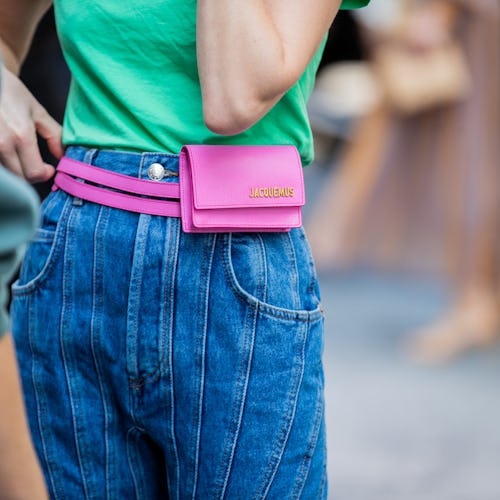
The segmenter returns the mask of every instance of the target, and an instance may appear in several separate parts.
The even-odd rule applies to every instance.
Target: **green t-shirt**
[[[371,1],[369,0],[343,0],[343,1],[341,5],[341,9],[356,9],[364,7]]]
[[[307,115],[306,104],[313,87],[316,73],[324,47],[323,43],[297,84],[293,86],[265,117],[245,132],[234,136],[217,135],[207,129],[203,121],[201,95],[196,60],[196,0],[104,0],[85,2],[78,0],[54,0],[58,32],[65,57],[72,73],[72,79],[64,123],[63,141],[65,145],[76,144],[102,148],[142,151],[157,151],[178,154],[183,144],[294,144],[298,149],[305,166],[313,159],[312,136]],[[367,0],[347,0],[342,7],[349,8],[366,4]]]

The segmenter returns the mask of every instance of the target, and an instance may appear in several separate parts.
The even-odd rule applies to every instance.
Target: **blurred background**
[[[326,313],[325,364],[329,451],[330,497],[339,500],[500,500],[500,286],[500,178],[500,2],[496,0],[372,0],[372,6],[355,13],[341,12],[333,26],[309,109],[316,143],[316,162],[305,170],[308,203],[305,212],[305,224],[317,262]],[[40,26],[21,77],[55,118],[62,119],[70,78],[59,49],[51,12]],[[48,192],[48,186],[38,185],[41,198]]]

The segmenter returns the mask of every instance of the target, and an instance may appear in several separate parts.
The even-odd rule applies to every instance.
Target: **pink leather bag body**
[[[292,146],[225,146],[192,145],[181,148],[180,165],[181,214],[183,230],[187,232],[284,231],[301,226],[301,209],[305,202],[302,166],[297,149]]]
[[[305,200],[302,166],[297,149],[293,146],[242,146],[186,145],[180,151],[179,184],[142,180],[112,172],[65,157],[61,159],[57,169],[53,190],[60,189],[74,196],[103,205],[139,213],[167,216],[181,217],[183,230],[187,232],[205,233],[210,232],[282,232],[301,225],[301,210]]]

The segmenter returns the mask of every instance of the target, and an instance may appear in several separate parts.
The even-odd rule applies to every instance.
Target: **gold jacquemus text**
[[[275,198],[294,197],[295,193],[293,187],[274,187],[250,187],[250,198]]]

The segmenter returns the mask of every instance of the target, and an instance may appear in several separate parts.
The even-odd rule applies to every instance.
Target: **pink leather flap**
[[[299,154],[294,146],[224,146],[190,145],[183,148],[190,158],[193,181],[194,208],[199,209],[292,206],[303,206],[305,201],[302,166]]]

